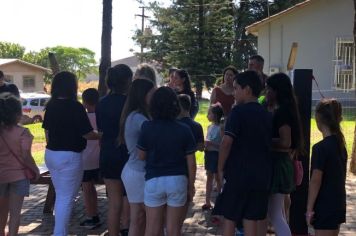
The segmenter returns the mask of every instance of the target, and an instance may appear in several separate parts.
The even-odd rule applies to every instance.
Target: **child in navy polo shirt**
[[[190,116],[191,100],[189,95],[183,94],[179,94],[178,97],[180,107],[181,111],[178,117],[178,120],[183,123],[190,127],[191,130],[195,140],[198,152],[199,151],[203,151],[204,149],[204,135],[202,126],[197,122],[193,120]],[[182,215],[182,226],[188,212],[190,201],[187,201],[185,205],[184,213]]]
[[[215,206],[224,217],[223,236],[232,236],[235,232],[236,223],[243,222],[244,230],[247,235],[257,235],[257,222],[266,218],[267,212],[271,171],[271,164],[268,155],[271,144],[272,121],[271,116],[258,102],[257,99],[262,89],[259,77],[257,73],[253,71],[246,71],[236,76],[233,83],[234,88],[235,98],[238,105],[233,108],[229,116],[225,126],[225,131],[219,151],[218,172],[220,184],[224,176],[226,181],[221,194]]]
[[[196,146],[195,140],[189,127],[176,120],[180,110],[178,99],[176,94],[171,88],[165,87],[160,87],[154,94],[150,103],[150,113],[153,121],[147,121],[142,124],[140,136],[137,145],[139,152],[139,158],[146,161],[146,174],[145,176],[144,203],[146,207],[146,235],[159,235],[162,230],[164,211],[166,211],[166,223],[167,235],[181,235],[181,220],[185,205],[187,201],[187,196],[192,199],[194,195],[194,185],[196,170],[195,156]]]
[[[187,125],[191,128],[192,133],[195,139],[198,151],[203,151],[204,149],[204,138],[203,129],[201,125],[190,117],[191,100],[189,96],[190,95],[183,94],[179,94],[178,97],[180,107],[181,111],[179,115],[178,120]]]

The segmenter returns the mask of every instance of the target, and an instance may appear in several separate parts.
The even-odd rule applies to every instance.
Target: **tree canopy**
[[[166,71],[166,69],[172,66],[186,69],[190,74],[194,83],[199,90],[204,82],[209,88],[215,81],[215,77],[221,76],[223,68],[229,65],[233,65],[239,69],[245,69],[247,65],[247,60],[251,55],[256,54],[257,48],[257,41],[255,36],[245,34],[245,27],[268,16],[268,14],[274,14],[287,8],[301,1],[302,0],[276,0],[267,4],[267,1],[242,1],[238,3],[233,0],[175,0],[169,7],[164,7],[157,1],[151,1],[148,8],[152,12],[154,17],[150,20],[150,24],[153,34],[147,34],[138,30],[133,38],[138,45],[142,44],[148,50],[142,54],[136,53],[148,61],[154,61],[160,65],[160,69]]]
[[[15,43],[4,42],[0,42],[0,58],[14,58],[23,60],[27,62],[48,68],[50,67],[48,57],[48,52],[53,52],[56,56],[58,63],[60,66],[61,70],[66,70],[75,73],[79,79],[83,79],[89,74],[94,73],[98,73],[98,70],[95,58],[95,53],[87,48],[77,48],[61,46],[49,47],[42,49],[38,52],[32,51],[25,53],[25,47]],[[49,82],[51,76],[47,75],[46,78],[46,82]]]

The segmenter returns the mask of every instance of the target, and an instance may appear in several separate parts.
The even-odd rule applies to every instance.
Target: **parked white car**
[[[21,93],[20,95],[22,102],[23,120],[27,123],[35,123],[42,122],[44,117],[44,112],[46,104],[49,101],[50,97],[48,94],[42,93]]]

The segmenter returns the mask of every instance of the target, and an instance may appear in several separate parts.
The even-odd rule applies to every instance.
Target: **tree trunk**
[[[111,64],[111,45],[112,23],[112,0],[103,0],[103,11],[102,26],[101,49],[101,57],[99,69],[99,84],[98,89],[100,96],[104,96],[107,92],[107,88],[105,80],[108,68],[110,68]]]
[[[350,170],[355,176],[356,174],[356,123],[355,121],[354,137],[353,142],[353,146],[351,156]],[[354,47],[355,49],[356,39],[356,0],[354,0],[354,27],[353,31],[354,37]],[[354,61],[356,57],[356,51],[354,48]],[[355,75],[355,70],[354,72],[354,77]]]
[[[48,55],[49,60],[51,69],[52,70],[52,74],[53,76],[57,74],[60,70],[60,68],[55,55],[53,52],[49,52]]]

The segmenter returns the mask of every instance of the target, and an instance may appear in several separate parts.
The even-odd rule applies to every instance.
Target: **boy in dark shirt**
[[[194,121],[190,116],[191,101],[189,96],[185,94],[180,94],[182,95],[178,95],[179,104],[181,109],[181,111],[178,117],[178,120],[183,123],[189,126],[192,132],[196,142],[197,146],[197,150],[202,151],[204,150],[204,138],[203,129],[201,125],[197,122]]]
[[[253,71],[246,71],[236,76],[234,80],[235,99],[239,105],[235,106],[232,110],[225,126],[225,133],[223,137],[219,152],[218,174],[221,183],[224,175],[226,181],[221,195],[216,203],[216,208],[225,218],[223,227],[224,235],[234,235],[236,224],[243,221],[245,233],[249,235],[257,235],[257,221],[265,219],[267,214],[268,199],[271,174],[271,165],[268,155],[271,143],[271,138],[272,122],[271,115],[259,104],[257,100],[262,88],[258,74]]]

